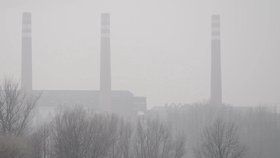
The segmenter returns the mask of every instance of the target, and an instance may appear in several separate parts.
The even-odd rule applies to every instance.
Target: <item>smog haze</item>
[[[161,106],[167,103],[175,102],[189,103],[209,100],[210,94],[211,28],[211,14],[217,14],[221,15],[221,54],[223,102],[242,106],[257,105],[264,103],[280,103],[280,44],[280,14],[279,10],[280,2],[276,0],[214,0],[210,1],[204,0],[143,0],[139,1],[129,0],[110,1],[72,0],[0,0],[0,64],[1,80],[8,75],[20,81],[21,63],[21,23],[22,13],[26,11],[32,12],[33,62],[33,88],[37,90],[56,89],[77,90],[99,90],[100,40],[100,13],[109,12],[111,16],[111,46],[112,90],[131,90],[136,95],[147,96],[148,107]]]

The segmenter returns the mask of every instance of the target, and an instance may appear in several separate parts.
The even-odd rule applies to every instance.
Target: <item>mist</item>
[[[33,13],[33,81],[34,89],[99,89],[99,15],[103,12],[111,13],[112,80],[112,89],[118,90],[129,89],[139,95],[147,96],[149,107],[158,106],[172,102],[187,103],[207,100],[210,94],[210,26],[211,14],[221,14],[221,52],[223,88],[223,100],[234,105],[256,105],[266,103],[279,103],[279,64],[277,60],[279,56],[279,15],[278,10],[279,2],[274,0],[262,1],[159,1],[90,1],[85,0],[81,1],[30,1],[1,1],[1,63],[1,79],[8,75],[20,80],[20,21],[22,11],[29,11]]]
[[[214,0],[210,1],[202,0],[95,0],[0,0],[0,158],[11,158],[252,158],[279,158],[280,134],[280,60],[280,11],[280,2],[276,0]]]

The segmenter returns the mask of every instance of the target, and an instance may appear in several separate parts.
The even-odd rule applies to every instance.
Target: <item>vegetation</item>
[[[167,107],[148,111],[145,115],[137,116],[133,118],[123,118],[115,114],[101,113],[96,113],[82,107],[66,108],[57,111],[52,119],[43,124],[37,124],[31,126],[33,113],[36,107],[38,96],[33,96],[19,89],[17,84],[7,80],[1,84],[0,99],[0,158],[114,158],[225,158],[267,157],[274,158],[278,158],[279,154],[280,138],[280,118],[278,113],[261,108],[234,108],[230,106],[218,106],[218,107],[201,104]]]
[[[227,123],[225,122],[221,119],[217,119],[212,126],[207,127],[204,131],[202,137],[202,141],[200,145],[197,149],[194,149],[195,157],[198,158],[243,158],[246,150],[245,146],[240,144],[239,137],[237,131],[237,126],[233,123]]]

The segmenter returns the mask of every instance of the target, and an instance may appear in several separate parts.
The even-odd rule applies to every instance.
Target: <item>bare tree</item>
[[[27,139],[20,137],[10,135],[6,135],[4,136],[0,136],[0,158],[29,158],[30,153],[31,149],[29,145],[27,143]]]
[[[45,136],[50,136],[42,130],[37,131],[33,136],[33,148],[36,151],[32,153],[34,158],[45,157],[47,151],[53,151],[47,156],[61,158],[182,158],[185,153],[185,139],[184,135],[177,135],[172,132],[172,129],[158,119],[139,120],[138,124],[135,126],[128,121],[120,118],[119,116],[111,114],[95,114],[89,113],[82,108],[78,107],[73,109],[67,109],[62,111],[56,115],[50,127],[51,133],[50,138],[46,146]]]
[[[91,133],[93,134],[92,139],[92,141],[89,149],[90,151],[90,157],[93,158],[114,157],[116,154],[115,148],[118,137],[118,129],[119,119],[116,115],[106,114],[95,114],[91,119]]]
[[[90,143],[91,143],[93,134],[92,134],[90,129],[89,122],[87,119],[86,113],[83,109],[79,108],[75,108],[74,110],[68,109],[65,110],[57,115],[54,120],[53,127],[52,137],[53,141],[54,156],[60,158],[82,158],[87,156],[88,154]]]
[[[181,158],[185,153],[185,140],[183,136],[178,137],[174,139],[171,130],[167,125],[163,123],[158,119],[148,119],[146,120],[139,120],[136,128],[135,153],[135,157],[138,158],[173,158],[171,157],[177,158]]]
[[[117,153],[115,151],[116,143],[118,140],[118,131],[119,121],[118,117],[114,115],[100,114],[91,114],[87,113],[83,108],[78,107],[73,109],[67,109],[58,114],[57,115],[54,120],[52,128],[53,128],[52,136],[53,145],[52,149],[54,150],[54,157],[63,158],[100,158],[113,156]]]
[[[29,143],[32,148],[32,151],[30,157],[33,158],[45,158],[49,157],[51,152],[50,145],[50,128],[49,124],[44,124],[32,133],[29,138]]]
[[[10,80],[6,79],[0,86],[0,133],[3,134],[7,135],[6,134],[18,136],[24,134],[24,133],[28,126],[30,121],[32,111],[34,110],[36,103],[39,98],[39,94],[38,96],[33,96],[31,93],[30,95],[19,89],[18,83],[15,83]]]
[[[131,156],[131,151],[132,131],[133,133],[131,125],[129,122],[125,122],[123,119],[120,124],[119,136],[118,144],[119,158],[130,158]]]
[[[132,134],[133,130],[130,122],[126,121],[123,119],[117,119],[119,120],[118,122],[117,131],[114,136],[114,140],[112,143],[111,149],[110,149],[108,157],[113,158],[131,158],[132,156],[132,146],[131,148],[132,142]]]
[[[186,147],[185,149],[186,143],[186,136],[185,134],[187,133],[179,133],[181,134],[177,134],[177,136],[175,138],[173,146],[174,148],[174,158],[181,158],[185,155],[186,151]]]
[[[222,120],[223,119],[219,119],[215,121],[213,125],[205,129],[202,136],[202,142],[200,146],[196,149],[194,149],[194,153],[196,158],[243,158],[246,150],[245,146],[240,143],[237,131],[238,130],[237,126],[233,123],[227,123]]]

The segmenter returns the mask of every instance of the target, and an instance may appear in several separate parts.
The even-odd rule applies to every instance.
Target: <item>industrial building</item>
[[[140,112],[146,112],[146,98],[134,96],[131,92],[126,90],[120,91],[111,90],[111,62],[110,35],[110,14],[106,13],[101,14],[101,34],[100,65],[100,90],[33,90],[32,85],[32,22],[31,13],[23,13],[22,22],[22,64],[21,85],[22,89],[28,93],[41,94],[38,104],[41,107],[73,106],[77,105],[87,107],[99,112],[109,112],[116,113],[124,115],[134,115]]]

